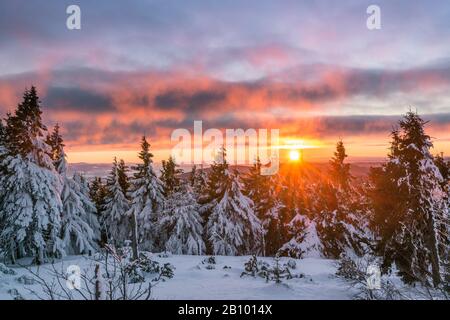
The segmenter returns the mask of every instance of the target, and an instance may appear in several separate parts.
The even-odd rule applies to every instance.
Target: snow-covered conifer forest
[[[308,164],[283,164],[275,176],[262,176],[260,160],[244,170],[229,165],[225,149],[220,150],[223,159],[208,166],[183,172],[172,157],[162,162],[162,169],[156,169],[150,139],[144,136],[137,144],[139,163],[128,164],[112,155],[113,162],[108,177],[85,178],[81,173],[69,174],[62,129],[56,123],[52,129],[45,126],[41,117],[46,107],[41,105],[36,87],[25,91],[15,110],[0,121],[0,299],[297,299],[448,299],[450,291],[449,218],[450,196],[450,164],[443,155],[434,155],[432,138],[427,135],[427,123],[415,112],[407,112],[393,127],[389,149],[385,162],[371,168],[366,176],[353,176],[343,141],[337,141],[335,155],[330,159],[327,171],[319,170]],[[371,273],[375,265],[380,273]],[[375,286],[369,285],[375,276]]]

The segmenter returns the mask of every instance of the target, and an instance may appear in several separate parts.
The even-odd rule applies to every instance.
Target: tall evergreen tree
[[[383,258],[385,270],[395,263],[403,279],[408,282],[418,281],[424,284],[432,284],[437,287],[441,282],[444,271],[445,260],[448,255],[448,220],[448,205],[445,200],[445,194],[441,188],[442,176],[430,152],[433,145],[430,138],[424,131],[425,122],[415,112],[408,112],[399,123],[400,130],[394,130],[392,134],[391,152],[387,163],[380,168],[372,171],[371,178],[373,186],[372,195],[372,200],[374,208],[374,225],[380,239],[378,251]]]
[[[165,250],[169,251],[175,254],[179,254],[200,255],[205,253],[206,248],[202,237],[203,233],[202,219],[199,212],[199,205],[195,199],[192,189],[189,185],[184,185],[177,188],[178,191],[171,193],[167,200],[167,204],[160,222],[162,233],[167,234],[167,240],[165,244]]]
[[[63,149],[65,145],[64,145],[62,137],[60,133],[60,128],[59,124],[56,124],[51,134],[47,135],[46,143],[49,145],[51,150],[50,155],[54,163],[54,165],[58,172],[65,172],[67,168],[61,168],[58,166],[62,165],[57,161],[63,162],[65,166],[67,164],[65,158],[60,155],[63,153]]]
[[[207,180],[204,198],[207,203],[214,203],[214,199],[215,200],[223,196],[225,189],[227,180],[222,180],[230,174],[229,169],[228,163],[226,159],[226,151],[223,146],[219,153],[218,159],[212,164],[208,173]]]
[[[6,135],[6,129],[4,125],[3,121],[0,117],[0,183],[2,178],[6,172],[6,168],[1,167],[2,164],[5,157],[7,156],[8,152],[6,144],[6,138],[5,133]],[[0,197],[3,190],[3,187],[0,191]]]
[[[91,200],[90,195],[90,186],[88,181],[84,175],[79,172],[74,172],[72,179],[79,187],[79,191],[84,198],[83,203],[84,210],[87,214],[87,220],[86,220],[89,225],[93,230],[95,238],[97,243],[101,238],[101,229],[99,221],[99,216],[97,212],[96,204]]]
[[[112,169],[107,179],[106,187],[107,193],[101,224],[107,234],[108,242],[117,246],[121,246],[125,244],[125,241],[129,239],[130,233],[130,224],[129,219],[126,213],[129,209],[130,204],[127,196],[128,187],[127,168],[122,159],[118,162],[116,158],[114,158]]]
[[[450,183],[450,161],[445,161],[443,153],[440,154],[435,156],[434,161],[442,176],[442,180],[441,185],[444,190],[447,190]]]
[[[318,235],[317,228],[315,221],[310,219],[307,215],[297,213],[287,226],[286,226],[289,237],[289,241],[287,242],[279,249],[278,254],[287,256],[299,259],[307,257],[322,257],[323,247]]]
[[[62,206],[59,196],[62,188],[62,181],[55,169],[50,156],[51,150],[45,139],[47,132],[41,117],[41,105],[36,89],[33,87],[24,93],[22,102],[18,106],[14,114],[7,115],[3,136],[3,143],[7,153],[2,156],[2,163],[0,167],[6,170],[2,178],[3,196],[0,206],[3,224],[0,237],[1,245],[12,260],[25,256],[33,256],[37,264],[41,263],[48,257],[64,255],[63,243],[59,237],[60,225],[60,217]]]
[[[442,152],[440,155],[435,156],[435,163],[441,174],[443,179],[442,178],[441,186],[445,194],[446,201],[447,205],[447,210],[450,211],[450,165],[450,161],[446,161]],[[444,287],[447,292],[450,292],[450,250],[447,250],[447,252],[443,252],[444,268],[444,273],[443,277]],[[450,212],[449,211],[448,216],[450,216]]]
[[[189,183],[191,187],[195,187],[194,186],[196,182],[198,171],[197,166],[194,164],[192,167],[191,171],[189,175]]]
[[[352,177],[350,173],[350,164],[345,163],[345,159],[349,156],[346,153],[345,147],[342,140],[339,140],[336,146],[336,150],[334,156],[330,162],[330,175],[333,182],[335,186],[344,190],[348,188],[350,184]]]
[[[57,123],[51,133],[47,135],[46,142],[49,146],[51,151],[50,152],[50,157],[52,160],[55,168],[57,172],[61,175],[67,174],[67,164],[66,155],[64,149],[65,145],[62,136],[59,131],[60,127]]]
[[[250,169],[248,173],[244,176],[243,181],[244,186],[243,193],[253,201],[253,209],[255,214],[261,222],[264,230],[263,245],[263,255],[275,255],[283,244],[280,240],[280,233],[283,226],[279,218],[279,212],[282,206],[275,193],[274,183],[274,178],[270,176],[261,175],[261,163],[259,158],[257,158],[254,164]]]
[[[230,173],[226,159],[226,151],[223,147],[219,156],[220,160],[213,163],[208,180],[208,197],[209,202],[207,204],[208,212],[206,229],[210,250],[213,254],[224,255],[236,255],[261,253],[262,249],[262,241],[263,231],[261,223],[254,213],[252,207],[253,205],[250,199],[242,194],[240,182],[238,180],[236,171],[234,174]]]
[[[0,117],[0,203],[2,203],[2,200],[6,191],[6,190],[4,186],[4,181],[3,183],[7,170],[6,172],[7,167],[3,167],[4,163],[4,159],[7,155],[7,151],[5,141],[5,130],[6,130],[3,123],[3,121]],[[3,223],[4,217],[3,215],[0,211],[0,236],[4,227],[4,221]]]
[[[104,185],[101,177],[95,177],[89,185],[89,197],[96,207],[96,212],[98,217],[99,216],[100,218],[105,202],[104,204],[105,198],[107,193],[105,185]]]
[[[169,157],[168,161],[164,160],[162,161],[161,178],[160,178],[163,184],[164,190],[165,195],[168,196],[172,193],[178,191],[177,189],[181,184],[180,180],[180,176],[183,172],[178,166],[173,158]]]
[[[106,204],[107,189],[100,177],[95,177],[93,181],[89,185],[89,197],[94,204],[96,208],[95,212],[96,212],[98,222],[103,220],[105,204]],[[100,228],[100,244],[103,245],[107,242],[107,236],[104,228]]]
[[[136,227],[135,229],[137,241],[143,249],[150,250],[157,250],[162,248],[164,242],[161,238],[163,235],[159,233],[159,228],[158,224],[164,203],[164,191],[162,182],[158,177],[153,167],[153,155],[150,151],[150,145],[144,136],[141,143],[141,150],[138,157],[143,161],[133,168],[135,172],[131,180],[131,186],[129,194],[131,201],[131,205],[127,214],[132,221],[136,221]]]
[[[66,252],[70,254],[76,254],[93,252],[97,249],[98,232],[99,226],[95,214],[95,207],[89,198],[85,183],[81,175],[77,174],[72,178],[68,177],[67,172],[67,162],[64,147],[63,139],[59,131],[59,127],[57,124],[52,133],[47,140],[50,145],[52,151],[51,155],[55,166],[63,181],[63,187],[61,195],[61,200],[63,206],[61,216],[61,238],[64,242]]]
[[[350,165],[344,162],[347,156],[342,140],[337,143],[334,156],[330,162],[330,179],[321,182],[317,185],[319,201],[315,209],[317,213],[315,218],[317,225],[317,229],[322,246],[323,253],[326,257],[335,258],[339,258],[341,254],[350,251],[358,255],[365,254],[369,241],[367,238],[366,217],[363,209],[358,206],[358,202],[361,202],[362,197],[352,185],[353,178],[350,173]]]
[[[42,121],[41,103],[37,94],[36,88],[34,86],[29,90],[25,90],[22,101],[18,106],[13,115],[7,113],[5,134],[4,138],[10,155],[14,156],[19,155],[25,158],[31,159],[40,165],[47,165],[48,156],[51,152],[48,145],[43,137],[47,135],[47,130]]]
[[[123,159],[120,159],[117,166],[118,182],[121,188],[124,192],[125,195],[129,191],[130,185],[128,174],[129,170],[128,166],[125,163]]]
[[[351,189],[350,185],[346,185],[345,190],[341,189],[333,184],[325,181],[319,184],[317,194],[320,201],[316,207],[316,213],[315,217],[316,227],[324,256],[336,259],[345,253],[350,254],[362,255],[368,251],[370,247],[370,239],[367,226],[368,222],[368,218],[360,204],[362,200],[362,195]]]
[[[308,221],[312,220],[310,211],[307,205],[308,202],[305,195],[312,192],[307,187],[306,178],[300,168],[296,165],[280,172],[277,176],[277,184],[278,188],[277,195],[281,205],[279,206],[277,220],[278,226],[276,229],[278,233],[274,233],[273,244],[274,248],[278,247],[278,253],[282,255],[286,255],[294,257],[304,257],[307,252],[314,252],[314,248],[307,248],[301,239],[306,239],[307,226],[309,225]],[[307,237],[314,237],[312,234]]]
[[[6,128],[5,127],[1,118],[0,121],[0,164],[4,155],[5,156],[7,152],[6,148],[5,139]],[[1,171],[0,173],[1,175]]]
[[[190,173],[189,178],[189,182],[192,189],[194,193],[195,198],[198,200],[205,194],[205,190],[207,181],[207,176],[205,171],[202,166],[198,169],[196,165],[194,165]]]

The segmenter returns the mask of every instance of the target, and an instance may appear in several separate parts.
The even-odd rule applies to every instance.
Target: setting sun
[[[289,153],[289,159],[292,161],[299,161],[300,159],[300,152],[297,150],[291,150]]]

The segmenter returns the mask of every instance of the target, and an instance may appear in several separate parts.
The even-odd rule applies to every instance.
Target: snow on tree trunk
[[[94,296],[95,300],[106,300],[106,296],[105,291],[106,289],[104,280],[103,276],[101,272],[101,268],[99,264],[96,264],[95,267],[94,283],[95,285],[94,292]]]

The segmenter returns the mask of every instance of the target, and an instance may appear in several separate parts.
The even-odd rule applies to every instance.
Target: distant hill
[[[85,175],[89,179],[96,177],[100,177],[105,178],[108,174],[111,168],[111,164],[105,163],[96,164],[80,163],[71,163],[69,166],[69,174],[73,174],[75,172],[79,172]],[[362,177],[367,175],[371,167],[379,166],[381,162],[356,162],[351,164],[351,172],[354,177]],[[321,174],[325,174],[329,167],[328,163],[319,162],[321,163],[302,163],[297,165],[298,169],[302,171],[306,171],[317,172]],[[244,173],[247,172],[250,166],[239,165],[237,166],[230,166],[231,170],[236,170],[240,173]],[[189,166],[183,166],[182,168],[185,172],[183,177],[187,177],[191,167]],[[281,164],[280,169],[281,170],[292,165],[293,164]],[[159,172],[160,166],[155,164],[155,169]],[[209,171],[209,167],[205,168],[206,173]],[[131,166],[135,164],[128,164]]]
[[[112,165],[113,164],[105,163],[96,164],[82,163],[70,163],[68,167],[68,172],[70,175],[76,172],[82,173],[86,178],[101,177],[106,177],[111,169]]]

